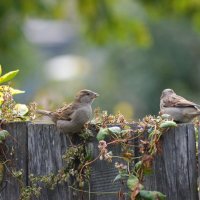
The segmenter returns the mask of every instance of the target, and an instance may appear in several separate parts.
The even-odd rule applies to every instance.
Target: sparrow
[[[70,104],[62,107],[58,109],[55,111],[37,110],[37,113],[40,114],[45,115],[51,118],[51,119],[56,125],[59,130],[65,134],[66,134],[71,144],[72,145],[73,145],[71,140],[69,136],[80,133],[85,124],[89,121],[92,116],[92,108],[91,106],[95,98],[96,98],[100,95],[90,90],[84,89],[80,91],[79,91],[75,97],[74,101]]]
[[[172,89],[165,89],[164,91],[163,89],[160,99],[160,114],[166,114],[170,115],[175,122],[180,123],[186,123],[190,122],[196,117],[199,115],[200,115],[200,105],[197,104],[182,97],[177,95]]]

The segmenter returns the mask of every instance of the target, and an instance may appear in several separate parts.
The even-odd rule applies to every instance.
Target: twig
[[[75,188],[72,186],[67,186],[70,188],[76,191],[87,193],[101,195],[106,195],[109,194],[107,195],[112,194],[118,194],[118,192],[95,192],[83,190]],[[128,193],[123,193],[126,194]]]
[[[80,175],[81,175],[83,170],[86,166],[91,164],[97,160],[101,155],[101,152],[95,159],[89,162],[86,162],[82,167],[80,171]]]

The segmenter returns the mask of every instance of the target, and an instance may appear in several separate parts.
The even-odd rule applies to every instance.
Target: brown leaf
[[[140,191],[142,186],[139,182],[137,185],[131,193],[131,200],[135,200],[136,198],[136,197]]]
[[[153,168],[152,167],[153,161],[153,156],[149,155],[145,154],[147,155],[145,155],[142,157],[142,161],[144,168],[149,169]]]

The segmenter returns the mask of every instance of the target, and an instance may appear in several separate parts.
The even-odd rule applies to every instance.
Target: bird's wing
[[[172,95],[168,97],[164,100],[165,107],[189,107],[193,106],[191,107],[195,107],[198,105],[193,102],[189,101],[182,97],[175,94],[173,95]]]
[[[78,104],[72,103],[71,104],[64,106],[58,109],[54,112],[51,114],[58,120],[66,120],[70,121],[71,119],[71,115],[73,114],[74,110],[76,110],[78,108]]]

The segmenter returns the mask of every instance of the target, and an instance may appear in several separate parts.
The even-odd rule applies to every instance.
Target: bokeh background
[[[26,90],[26,94],[17,95],[16,100],[25,103],[36,101],[41,108],[52,109],[61,105],[63,101],[70,102],[76,92],[80,89],[87,88],[96,91],[102,95],[94,102],[94,107],[98,107],[111,113],[120,111],[129,119],[137,119],[149,114],[157,114],[159,110],[159,100],[162,89],[172,88],[179,94],[200,103],[200,0],[194,0],[120,0],[37,0],[33,1],[21,0],[0,0],[0,60],[4,73],[11,70],[20,69],[20,73],[13,82],[15,88]]]

